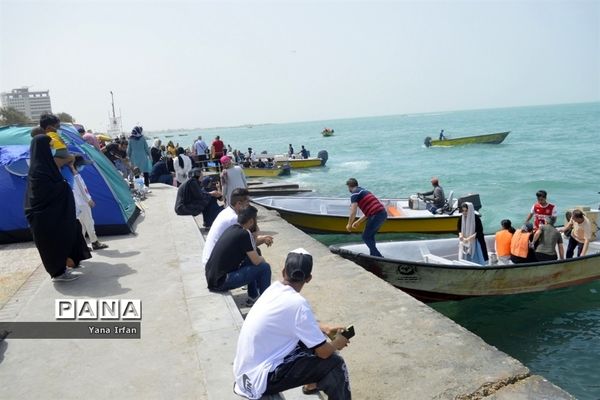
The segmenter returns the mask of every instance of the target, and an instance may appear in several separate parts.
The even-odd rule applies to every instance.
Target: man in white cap
[[[318,323],[307,300],[299,294],[304,285],[312,280],[312,256],[305,250],[300,248],[290,252],[287,256],[283,272],[283,280],[275,282],[262,294],[248,314],[241,329],[233,369],[235,379],[234,392],[249,399],[258,399],[264,395],[273,394],[303,385],[316,383],[316,390],[323,390],[330,400],[343,400],[352,399],[347,368],[343,358],[336,353],[347,345],[350,341],[344,336],[342,327],[332,327]],[[336,335],[332,341],[328,341],[326,335]]]

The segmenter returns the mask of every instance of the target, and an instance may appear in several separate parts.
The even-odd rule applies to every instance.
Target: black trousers
[[[557,260],[558,258],[557,254],[553,255],[546,254],[544,253],[537,252],[535,253],[537,261],[550,261]]]
[[[207,166],[207,160],[208,158],[206,154],[199,154],[201,155],[197,155],[197,162],[198,166],[206,170]]]
[[[351,400],[351,393],[347,368],[343,358],[336,353],[332,354],[328,359],[322,359],[315,355],[313,350],[310,350],[299,344],[291,353],[286,356],[282,364],[277,367],[274,371],[269,373],[268,377],[267,388],[264,394],[273,394],[293,388],[312,383],[317,383],[317,389],[324,391],[327,395],[329,400]]]
[[[571,236],[568,243],[566,254],[566,258],[573,258],[575,248],[576,249],[577,247],[577,254],[578,258],[580,256],[583,249],[584,244],[580,242],[579,242]]]

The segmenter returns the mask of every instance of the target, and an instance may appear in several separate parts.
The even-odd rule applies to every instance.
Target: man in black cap
[[[202,176],[202,168],[195,168],[190,171],[188,180],[181,185],[178,189],[175,206],[175,211],[177,215],[189,215],[196,216],[202,213],[204,227],[209,228],[212,224],[217,216],[224,207],[218,205],[217,201],[222,195],[219,191],[215,190],[210,191],[206,191],[201,182]]]
[[[305,395],[322,389],[330,399],[339,400],[351,399],[348,373],[344,360],[336,353],[350,343],[342,333],[344,328],[332,327],[318,323],[307,300],[299,294],[304,285],[312,280],[312,256],[305,250],[301,248],[291,251],[287,256],[282,281],[275,282],[262,294],[248,314],[241,329],[234,363],[235,393],[250,399],[258,399],[264,395],[273,394],[303,385],[316,384],[316,389],[302,388]],[[335,335],[334,340],[328,341],[326,335]]]

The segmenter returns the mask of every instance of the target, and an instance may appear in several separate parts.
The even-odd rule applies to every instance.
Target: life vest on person
[[[513,235],[511,242],[510,249],[512,255],[523,258],[527,258],[529,249],[529,238],[532,233],[522,231],[521,229],[517,229]]]
[[[497,256],[510,256],[511,252],[511,246],[513,234],[509,231],[505,229],[497,232],[495,236]]]

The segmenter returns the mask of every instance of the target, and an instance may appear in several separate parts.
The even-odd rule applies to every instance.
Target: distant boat
[[[281,158],[275,157],[275,161],[278,166],[282,166],[287,165],[294,169],[301,168],[306,168],[324,166],[326,161],[325,161],[320,158],[316,157],[312,157],[305,159],[299,158],[295,159],[289,158]]]
[[[501,144],[511,131],[508,131],[504,132],[473,136],[454,138],[447,138],[443,140],[433,140],[429,136],[425,138],[424,143],[426,147],[450,147],[471,144]]]
[[[332,252],[352,261],[378,276],[394,286],[423,301],[433,301],[456,300],[472,297],[506,295],[546,291],[588,283],[600,279],[600,241],[590,242],[589,255],[570,259],[518,264],[482,266],[465,260],[458,260],[458,238],[425,240],[381,242],[376,244],[383,257],[370,256],[368,246],[361,244],[333,245],[329,247]],[[486,242],[488,249],[494,249],[494,235],[487,235]]]
[[[247,167],[243,168],[244,172],[247,177],[264,177],[289,176],[291,167],[284,165],[284,166],[271,168]]]
[[[330,128],[324,128],[321,134],[325,137],[333,136],[334,134],[334,129]]]

